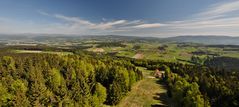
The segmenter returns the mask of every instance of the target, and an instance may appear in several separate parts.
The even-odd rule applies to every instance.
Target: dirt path
[[[129,96],[125,97],[117,107],[159,107],[166,106],[167,104],[168,98],[166,93],[167,91],[164,86],[160,83],[159,83],[157,78],[145,78],[134,85],[131,91],[128,95]],[[144,74],[144,77],[149,77],[150,71],[146,70],[145,70],[143,74]]]

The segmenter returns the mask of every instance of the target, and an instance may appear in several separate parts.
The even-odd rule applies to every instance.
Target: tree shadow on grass
[[[169,97],[168,97],[167,93],[155,93],[154,97],[152,97],[156,100],[159,100],[161,104],[152,104],[151,107],[168,107],[169,105],[168,106],[169,101]],[[165,84],[162,80],[158,80],[157,82],[156,80],[156,83],[162,85],[164,89],[165,88],[166,90],[166,85]]]
[[[168,107],[166,105],[154,104],[152,104],[151,107]]]
[[[161,85],[165,87],[163,88],[166,88],[166,84],[165,83],[162,79],[158,79],[156,82],[156,83]]]
[[[159,100],[161,104],[154,104],[150,106],[152,107],[168,107],[167,102],[168,104],[168,98],[167,93],[156,93],[154,97],[152,97],[156,100]]]

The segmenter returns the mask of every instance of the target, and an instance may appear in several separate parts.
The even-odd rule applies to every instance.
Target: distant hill
[[[176,42],[182,43],[183,42],[187,42],[198,43],[212,45],[220,44],[225,45],[239,45],[239,37],[222,36],[221,36],[179,36],[175,37],[171,37],[162,39],[165,41]]]
[[[17,40],[24,41],[29,40],[41,42],[48,41],[55,41],[68,40],[72,41],[79,40],[93,40],[109,42],[116,41],[116,42],[121,41],[141,42],[158,42],[163,43],[168,42],[187,43],[196,43],[210,45],[239,45],[239,37],[221,36],[181,36],[164,38],[150,37],[146,37],[130,36],[110,35],[73,35],[53,34],[32,34],[6,35],[0,34],[0,41],[4,41],[6,42],[10,40]]]

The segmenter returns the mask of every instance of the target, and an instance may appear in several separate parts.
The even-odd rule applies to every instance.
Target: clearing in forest
[[[144,55],[141,53],[137,53],[137,54],[133,56],[133,58],[138,59],[143,59]]]
[[[87,50],[90,51],[97,53],[101,53],[106,51],[102,48],[91,48]]]
[[[146,70],[143,68],[139,68],[143,70],[143,73],[145,78],[142,80],[138,82],[133,86],[131,92],[116,106],[119,107],[154,107],[163,106],[167,106],[168,99],[167,95],[167,91],[164,85],[160,83],[159,83],[157,78],[148,78],[153,71]]]

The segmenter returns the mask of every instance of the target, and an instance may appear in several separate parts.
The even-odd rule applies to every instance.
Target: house
[[[165,76],[165,71],[161,71],[158,69],[156,69],[154,75],[156,78],[164,78]]]

